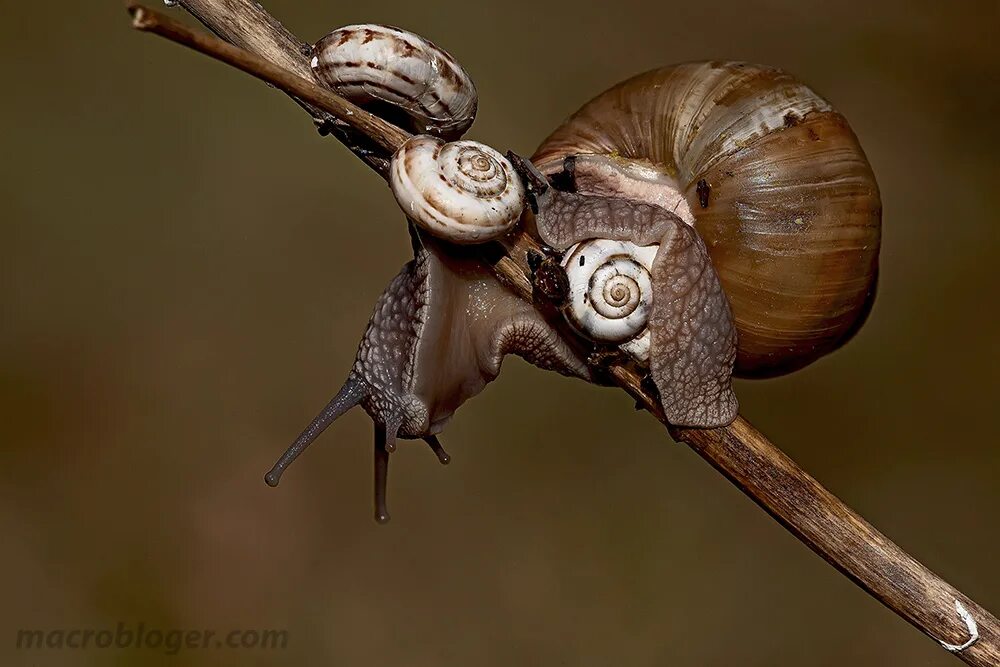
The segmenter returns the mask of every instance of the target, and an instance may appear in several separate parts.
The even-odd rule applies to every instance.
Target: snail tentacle
[[[374,422],[375,516],[380,523],[388,520],[386,497],[389,458],[399,439],[424,439],[442,464],[451,460],[436,437],[461,405],[498,376],[504,356],[513,353],[542,368],[591,381],[588,366],[532,306],[503,287],[489,269],[474,260],[454,258],[429,236],[416,231],[415,258],[404,267],[379,297],[360,345],[347,383],[266,476],[266,481],[273,486],[287,466],[338,417],[359,403]]]

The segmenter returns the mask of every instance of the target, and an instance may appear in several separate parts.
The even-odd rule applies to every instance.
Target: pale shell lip
[[[567,250],[562,261],[570,286],[567,303],[563,310],[566,320],[582,336],[598,342],[617,344],[641,361],[643,352],[648,359],[648,346],[647,323],[652,307],[653,296],[651,279],[652,267],[659,245],[639,246],[629,242],[604,239],[595,239],[576,244]],[[629,300],[630,307],[622,308],[614,304],[607,304],[599,310],[590,300],[603,298],[604,284],[595,284],[595,276],[600,279],[617,276],[628,279],[629,287],[637,287],[639,291],[637,298]]]
[[[641,335],[626,342],[621,345],[621,349],[625,351],[642,364],[647,364],[649,359],[651,334],[647,327]]]
[[[695,217],[676,178],[670,175],[664,167],[648,160],[593,153],[580,153],[572,155],[574,184],[579,192],[608,197],[618,197],[651,203],[676,215],[686,224],[694,227]],[[550,175],[564,168],[564,160],[557,160],[541,165],[541,171]]]

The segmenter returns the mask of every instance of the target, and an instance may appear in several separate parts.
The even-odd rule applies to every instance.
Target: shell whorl
[[[409,140],[393,155],[388,182],[397,202],[407,216],[419,226],[437,237],[459,244],[481,243],[499,238],[509,232],[518,222],[526,202],[524,186],[510,161],[490,146],[471,141],[447,142],[429,135],[418,135]]]
[[[651,313],[653,294],[651,272],[658,245],[638,246],[630,242],[605,239],[596,239],[576,244],[567,251],[562,261],[569,280],[569,294],[563,311],[567,320],[579,333],[592,340],[605,343],[620,345],[642,361],[648,353],[647,324]]]
[[[408,129],[420,134],[430,134],[448,139],[457,139],[469,129],[475,118],[479,98],[474,83],[462,66],[449,54],[425,38],[394,27],[374,24],[350,25],[333,31],[315,44],[311,66],[316,78],[350,100],[362,106],[375,102],[391,105],[404,113],[410,120]]]
[[[786,73],[773,68],[742,63],[705,62],[671,66],[642,74],[619,84],[590,101],[545,140],[531,160],[549,176],[563,169],[565,159],[573,155],[577,190],[584,193],[623,197],[666,207],[694,226],[706,245],[733,312],[739,339],[735,374],[746,377],[774,376],[801,368],[845,343],[863,323],[874,299],[880,241],[881,209],[878,187],[866,157],[845,119],[823,98]]]

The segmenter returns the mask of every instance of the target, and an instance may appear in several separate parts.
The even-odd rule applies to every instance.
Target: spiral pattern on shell
[[[332,32],[317,42],[313,49],[312,69],[317,79],[353,102],[362,106],[380,103],[391,105],[407,116],[407,121],[399,124],[419,134],[431,134],[448,139],[456,139],[466,132],[475,119],[478,103],[477,91],[471,77],[452,56],[428,40],[409,32],[389,26],[373,24],[344,26]],[[384,109],[373,109],[377,115],[383,115]]]
[[[562,264],[569,280],[569,294],[564,311],[567,321],[581,334],[594,341],[619,345],[636,341],[637,348],[627,350],[640,357],[642,348],[648,349],[647,323],[651,312],[653,296],[651,278],[652,264],[659,246],[638,246],[629,242],[601,239],[596,239],[579,243],[568,250],[564,256]],[[647,338],[645,345],[638,339]]]
[[[419,135],[407,141],[393,156],[389,177],[390,187],[399,205],[409,218],[419,226],[437,237],[459,244],[480,243],[498,238],[509,232],[518,222],[526,201],[524,187],[512,164],[496,150],[479,142],[463,141],[447,143],[435,137]]]

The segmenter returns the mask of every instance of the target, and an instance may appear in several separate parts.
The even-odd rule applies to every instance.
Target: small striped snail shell
[[[672,212],[696,230],[706,246],[732,310],[738,335],[735,375],[746,377],[775,376],[801,368],[844,344],[862,325],[874,300],[880,240],[881,210],[878,186],[861,147],[844,117],[813,91],[779,69],[733,62],[687,63],[651,71],[622,82],[587,103],[542,143],[532,160],[545,175],[572,180],[576,192],[647,202]]]
[[[518,222],[526,202],[524,186],[509,160],[491,147],[472,141],[460,141],[449,143],[429,135],[418,135],[407,141],[394,155],[390,166],[389,183],[398,204],[412,221],[435,236],[459,244],[480,243],[498,238],[508,233]]]
[[[658,249],[658,245],[638,246],[630,242],[607,239],[594,239],[579,243],[568,249],[562,261],[569,283],[569,291],[563,311],[568,322],[582,335],[599,342],[618,345],[641,361],[648,360],[649,340],[647,325],[651,313],[653,297],[651,277],[652,265]]]
[[[447,139],[457,139],[467,131],[475,119],[478,101],[475,85],[467,73],[453,57],[428,40],[412,33],[389,26],[372,24],[349,25],[334,31],[315,43],[311,65],[317,79],[357,104],[369,108],[395,122],[401,112],[406,118],[398,124],[419,134],[430,134]]]

